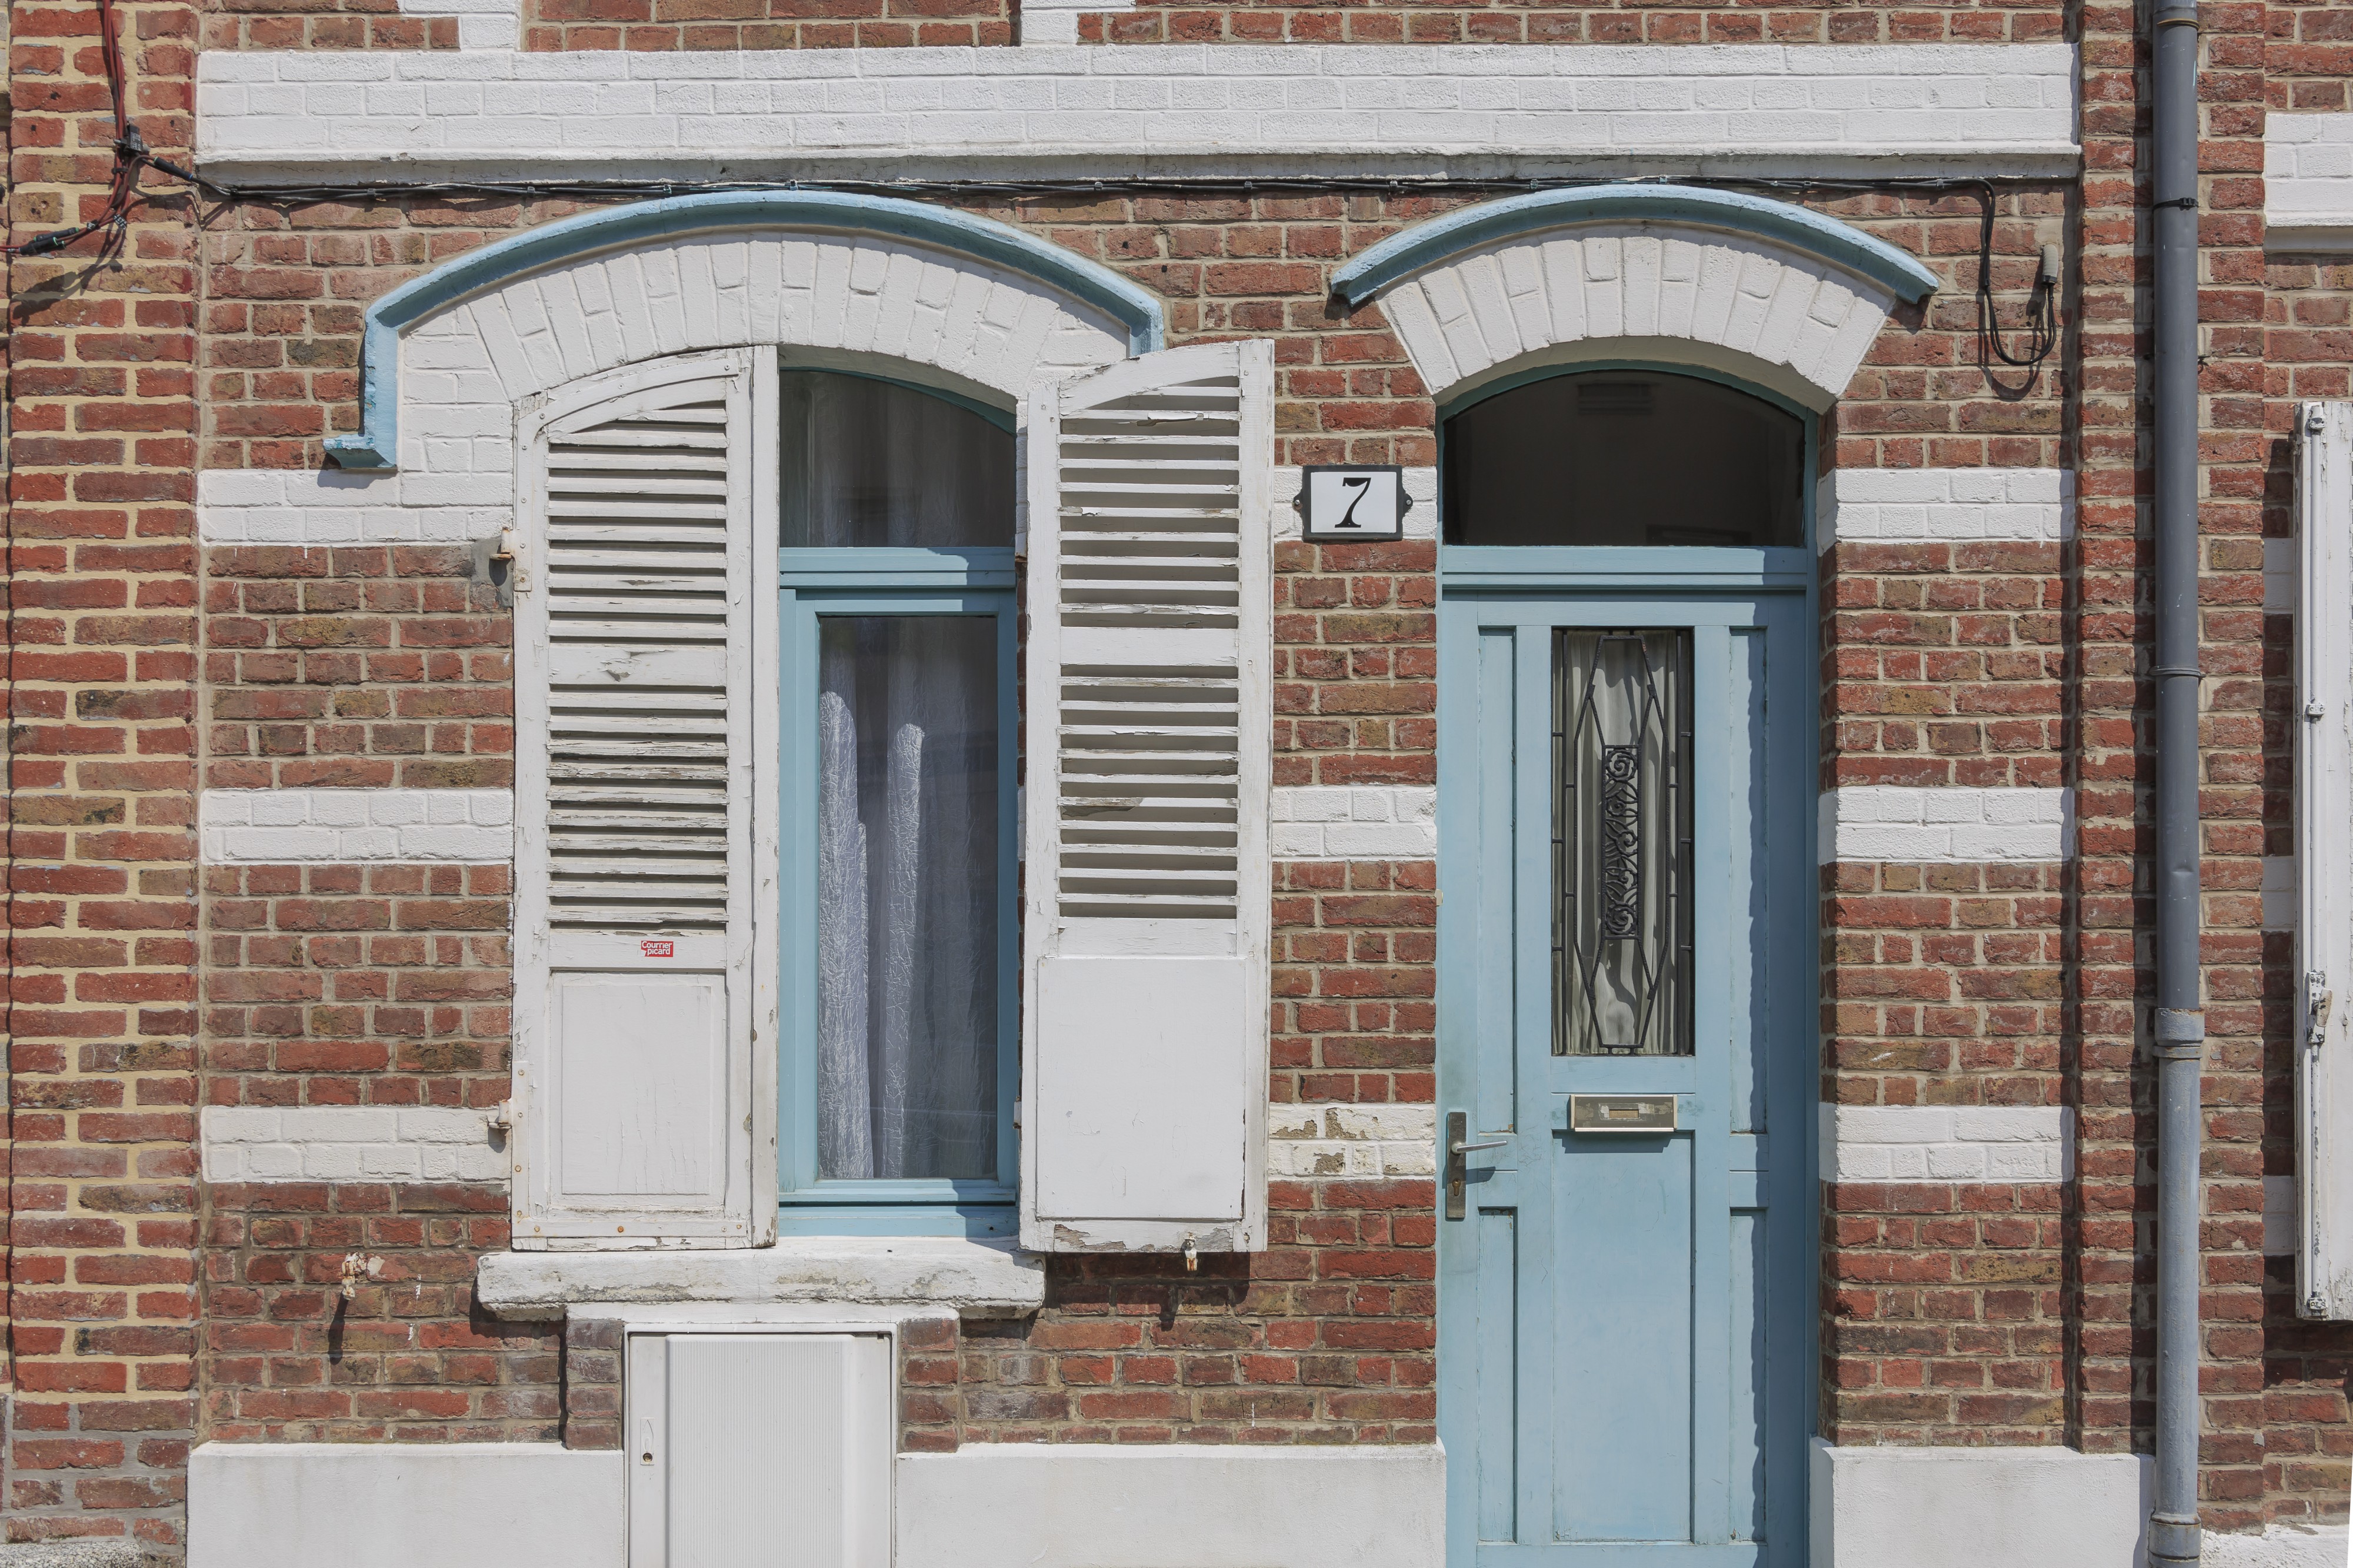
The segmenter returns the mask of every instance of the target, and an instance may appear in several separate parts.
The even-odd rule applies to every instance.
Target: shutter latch
[[[2316,1049],[2325,1043],[2328,1017],[2333,1003],[2333,992],[2326,987],[2326,973],[2314,969],[2306,973],[2306,1045]]]

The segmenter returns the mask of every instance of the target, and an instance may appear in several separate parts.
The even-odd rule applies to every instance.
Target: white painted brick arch
[[[1380,302],[1425,383],[1442,399],[1513,372],[1549,363],[1615,357],[1692,363],[1741,374],[1810,406],[1822,408],[1844,391],[1893,307],[1892,293],[1826,262],[1752,237],[1691,227],[1618,223],[1556,229],[1519,237],[1464,253],[1391,286]]]
[[[997,394],[1015,409],[1032,387],[1126,357],[1129,334],[1113,319],[1036,280],[970,258],[890,237],[807,230],[766,230],[680,237],[577,258],[480,293],[412,326],[401,338],[399,470],[402,499],[414,505],[501,505],[512,500],[513,409],[525,399],[624,363],[697,350],[760,343],[892,362]]]

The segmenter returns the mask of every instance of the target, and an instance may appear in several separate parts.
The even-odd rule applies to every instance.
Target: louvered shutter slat
[[[757,780],[772,689],[750,678],[774,632],[773,596],[758,593],[754,563],[774,549],[773,511],[760,481],[775,438],[766,353],[733,351],[659,361],[593,380],[534,418],[517,444],[531,466],[521,517],[529,537],[517,605],[519,914],[515,1241],[518,1247],[747,1246],[772,1230],[772,1186],[751,1154],[774,1108],[760,1103],[751,1042],[773,1039],[774,980],[760,966],[763,936],[754,889],[776,885]]]
[[[1270,901],[1267,841],[1271,636],[1267,496],[1271,442],[1271,350],[1254,343],[1208,345],[1146,355],[1034,397],[1029,407],[1029,864],[1025,951],[1023,1242],[1039,1249],[1242,1249],[1264,1245],[1263,1138]]]

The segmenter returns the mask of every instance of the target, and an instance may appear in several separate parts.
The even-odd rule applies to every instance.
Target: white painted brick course
[[[512,24],[485,3],[461,27],[461,51],[206,53],[199,62],[197,160],[210,169],[250,178],[346,168],[382,178],[385,163],[451,170],[489,165],[509,177],[573,169],[725,166],[739,177],[891,163],[900,174],[1050,160],[1073,174],[1166,168],[1262,170],[1274,161],[1445,164],[1464,174],[1463,157],[1502,160],[1505,167],[1662,172],[1765,162],[1883,167],[1905,159],[1981,173],[2073,166],[2075,71],[2070,45],[1725,46],[1134,46],[1115,49],[1039,43],[1010,48],[533,53],[475,47]],[[486,87],[480,98],[435,93],[456,83]],[[412,0],[422,10],[448,13],[448,0]]]
[[[203,1109],[201,1125],[203,1171],[207,1181],[253,1183],[344,1180],[504,1183],[509,1175],[509,1157],[501,1141],[494,1145],[486,1110],[440,1108],[306,1107],[277,1108],[213,1106]]]
[[[312,471],[210,469],[199,474],[198,506],[199,538],[204,543],[311,546],[395,544],[454,544],[491,537],[512,521],[512,506],[473,506],[410,502],[404,495],[407,476],[347,473],[335,469]],[[465,466],[472,466],[477,455],[469,451]]]
[[[2073,1121],[2072,1110],[2062,1107],[1843,1106],[1822,1102],[1819,1107],[1820,1171],[1823,1181],[1843,1182],[2056,1182],[2072,1174]]]
[[[2265,137],[2266,243],[2273,248],[2342,249],[2353,247],[2353,113],[2273,113],[2267,117]]]
[[[1423,860],[1436,858],[1435,789],[1413,786],[1279,786],[1272,790],[1270,837],[1273,858],[1279,860],[1350,859],[1355,860]]]
[[[205,864],[269,864],[391,862],[507,863],[513,856],[513,795],[509,789],[344,789],[206,790],[200,800],[200,856]]]
[[[2073,537],[2075,508],[2073,472],[2056,468],[1922,468],[1918,469],[1841,469],[1824,477],[1817,489],[1817,545],[1823,550],[1837,542],[1910,543],[1989,541],[2054,542]]]
[[[1974,863],[2063,860],[2073,854],[2073,791],[2063,788],[2001,788],[1852,785],[1824,792],[1820,798],[1818,852],[1821,862]]]
[[[1270,1106],[1268,1169],[1271,1175],[1303,1177],[1367,1177],[1427,1176],[1435,1173],[1436,1110],[1430,1105],[1335,1103]]]

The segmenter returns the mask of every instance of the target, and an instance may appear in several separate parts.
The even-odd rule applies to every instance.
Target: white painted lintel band
[[[2353,249],[2353,113],[2274,113],[2266,118],[2265,141],[2266,246],[2271,249],[2340,253]]]
[[[1916,468],[1909,469],[1841,469],[1824,477],[1818,489],[1817,546],[1826,550],[1835,543],[2056,542],[2073,537],[2075,509],[2074,476],[2071,470],[2053,468]]]
[[[2050,862],[2067,859],[2073,853],[2073,791],[2066,788],[1958,787],[1926,788],[1888,785],[1849,785],[1825,792],[1820,796],[1818,854],[1822,863],[1854,862],[1965,864]]]
[[[1824,1181],[1857,1183],[1963,1183],[2058,1182],[2073,1174],[2073,1112],[2065,1107],[1848,1106],[1823,1103],[1819,1107],[1820,1171]]]
[[[205,865],[404,862],[505,864],[513,858],[513,792],[503,789],[322,789],[206,790],[200,801],[200,854]]]
[[[1430,860],[1437,856],[1436,789],[1414,786],[1282,786],[1272,789],[1269,843],[1276,860]]]
[[[221,1183],[274,1183],[335,1181],[504,1183],[509,1173],[509,1156],[489,1125],[489,1112],[473,1109],[423,1107],[208,1107],[203,1109],[200,1121],[205,1179]]]
[[[196,143],[200,167],[246,179],[315,179],[330,167],[409,176],[493,165],[506,178],[580,171],[607,177],[722,166],[734,178],[815,177],[887,165],[899,177],[970,178],[1008,166],[1064,177],[1217,172],[1443,171],[1459,178],[1503,173],[1655,173],[1785,166],[1817,174],[1864,168],[2054,174],[2074,166],[2075,51],[2065,44],[1424,46],[1285,44],[677,52],[370,51],[206,51],[199,63]]]

